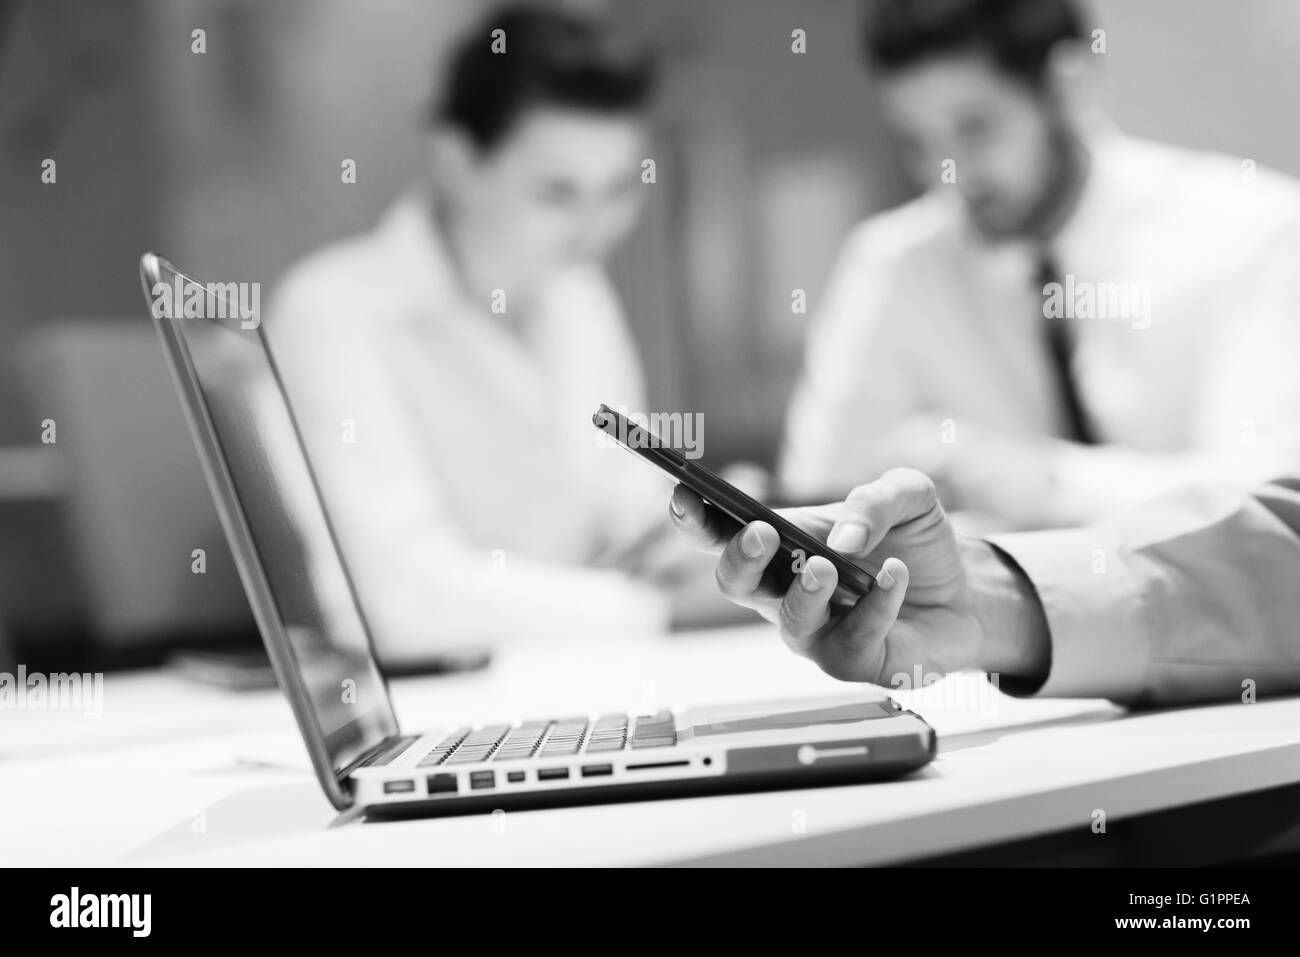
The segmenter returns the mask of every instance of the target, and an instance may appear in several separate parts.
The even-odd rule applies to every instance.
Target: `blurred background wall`
[[[480,0],[0,0],[0,543],[0,620],[32,633],[112,633],[127,642],[198,622],[216,631],[248,622],[223,613],[239,595],[142,307],[135,267],[140,251],[154,247],[197,274],[273,281],[289,263],[325,242],[368,227],[423,163],[421,126],[440,59],[459,30],[487,6]],[[807,317],[791,313],[791,290],[804,288],[813,314],[838,241],[855,220],[907,197],[856,49],[859,3],[846,0],[613,0],[611,6],[652,35],[667,55],[654,192],[644,221],[612,267],[647,360],[654,408],[707,411],[710,459],[772,459]],[[1094,0],[1089,16],[1107,32],[1106,83],[1113,113],[1129,131],[1240,155],[1300,176],[1299,6],[1292,0]],[[159,584],[149,555],[189,544],[207,548],[212,576],[168,585],[172,597],[142,614],[140,580]],[[63,416],[55,444],[41,444],[43,421]],[[790,31],[807,30],[808,53],[790,54]],[[340,183],[342,160],[356,160],[357,183]],[[182,534],[152,538],[179,513]],[[57,163],[56,183],[41,182],[44,159]],[[195,29],[205,30],[206,53],[191,52]]]

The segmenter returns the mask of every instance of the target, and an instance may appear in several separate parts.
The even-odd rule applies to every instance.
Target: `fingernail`
[[[747,558],[754,559],[762,557],[765,552],[765,546],[757,527],[751,525],[744,530],[741,539],[741,550]]]
[[[883,567],[876,577],[876,582],[883,590],[888,591],[895,585],[895,577]]]
[[[679,505],[673,496],[670,500],[670,510],[675,517],[680,518],[685,517],[684,509]]]
[[[819,590],[823,587],[824,583],[817,578],[811,565],[806,565],[800,577],[800,581],[803,588],[810,592],[815,592]]]
[[[833,550],[850,552],[860,550],[865,546],[867,539],[867,530],[865,526],[855,523],[844,523],[836,526],[829,537],[828,544]]]

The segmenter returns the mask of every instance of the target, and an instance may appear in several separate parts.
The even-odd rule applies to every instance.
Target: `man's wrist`
[[[965,539],[960,543],[973,612],[980,634],[977,668],[997,676],[1001,687],[1014,693],[1029,693],[1041,686],[1048,676],[1051,660],[1050,634],[1045,613],[1034,585],[1011,557],[985,540]]]

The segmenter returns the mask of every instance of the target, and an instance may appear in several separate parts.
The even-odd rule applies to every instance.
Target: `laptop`
[[[335,807],[373,817],[488,812],[496,809],[594,803],[848,783],[899,776],[928,764],[937,750],[937,735],[923,720],[877,689],[864,688],[852,694],[679,709],[645,714],[589,713],[575,700],[571,713],[515,722],[491,721],[460,727],[408,730],[399,724],[348,572],[265,334],[257,320],[240,315],[237,289],[228,284],[203,285],[151,252],[140,259],[143,286],[222,525],[280,686],[287,696],[320,785]]]

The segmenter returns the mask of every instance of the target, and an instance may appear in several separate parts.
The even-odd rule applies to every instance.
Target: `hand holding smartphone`
[[[865,596],[876,584],[871,574],[708,469],[689,459],[680,451],[667,444],[655,433],[632,422],[603,403],[593,416],[593,424],[624,448],[659,468],[741,525],[756,521],[766,522],[776,530],[780,539],[780,551],[769,567],[773,586],[782,591],[790,586],[808,558],[818,554],[831,562],[836,569],[840,587],[857,596]]]

